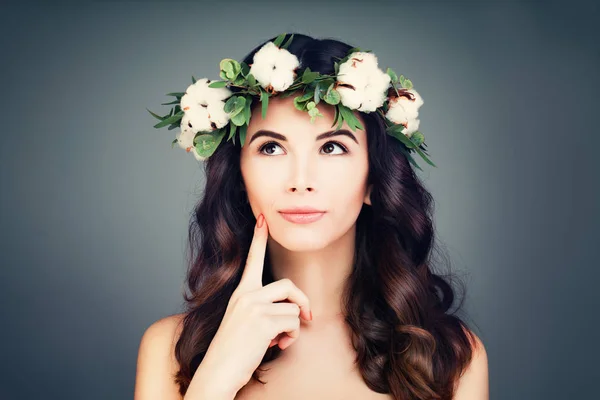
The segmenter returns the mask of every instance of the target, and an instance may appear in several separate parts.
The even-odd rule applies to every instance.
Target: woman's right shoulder
[[[176,341],[181,333],[183,326],[183,320],[187,314],[181,313],[167,316],[155,321],[148,327],[144,333],[144,336],[163,338],[167,337]]]
[[[181,397],[173,378],[179,369],[179,365],[175,356],[175,347],[183,327],[183,320],[186,314],[182,313],[168,316],[155,321],[147,327],[141,338],[138,353],[135,389],[135,400],[158,399],[168,399],[179,400]]]

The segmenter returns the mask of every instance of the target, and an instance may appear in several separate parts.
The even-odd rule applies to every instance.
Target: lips
[[[297,212],[293,213],[285,212],[280,212],[280,215],[285,219],[290,222],[300,224],[304,224],[311,223],[317,221],[322,218],[325,212]]]
[[[324,210],[320,210],[313,207],[307,206],[303,206],[301,207],[297,207],[279,210],[280,213],[295,214],[303,214],[320,213],[324,213],[325,211]]]

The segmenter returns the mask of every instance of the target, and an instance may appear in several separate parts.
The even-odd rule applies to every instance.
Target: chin
[[[282,247],[289,251],[300,252],[316,251],[325,248],[329,244],[329,240],[312,229],[307,229],[308,224],[299,228],[298,226],[286,227],[279,226],[278,229],[273,231],[270,235],[274,241],[278,243]]]

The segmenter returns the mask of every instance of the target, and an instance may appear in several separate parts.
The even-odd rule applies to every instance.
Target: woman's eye
[[[347,153],[347,149],[344,146],[337,142],[327,142],[323,147],[323,149],[331,149],[335,147],[333,145],[337,146],[342,149],[342,154],[345,153]],[[333,154],[331,153],[326,153],[329,154]],[[336,153],[339,154],[341,153]]]
[[[264,154],[264,149],[270,148],[273,146],[278,146],[278,144],[274,142],[269,142],[260,147],[259,152],[259,153]],[[272,155],[274,153],[268,153],[268,155]]]
[[[326,150],[325,154],[337,154],[331,152],[335,147],[336,146],[337,146],[342,149],[342,153],[336,153],[339,154],[343,154],[348,152],[346,148],[344,146],[337,142],[331,141],[332,142],[328,142],[321,148]],[[275,142],[269,142],[260,147],[259,152],[259,153],[264,154],[272,155],[275,153],[270,152],[265,154],[264,150],[272,147],[273,146],[279,147],[279,145]]]

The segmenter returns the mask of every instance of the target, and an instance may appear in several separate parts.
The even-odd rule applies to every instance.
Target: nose
[[[295,192],[305,190],[310,192],[315,190],[311,187],[301,188],[303,187],[298,188],[294,187],[291,187],[290,190],[290,192]]]
[[[312,181],[313,171],[316,166],[314,160],[311,161],[308,157],[295,157],[295,159],[290,167],[291,168],[290,183],[288,186],[288,192],[294,193],[297,192],[315,192],[315,187],[314,182]]]

